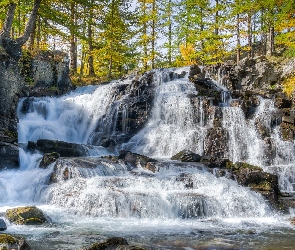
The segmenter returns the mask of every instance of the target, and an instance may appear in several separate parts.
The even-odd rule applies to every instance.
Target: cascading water
[[[154,157],[162,158],[163,157],[170,157],[174,154],[184,149],[192,149],[198,153],[203,155],[204,147],[204,140],[206,133],[202,103],[202,99],[198,99],[198,102],[194,105],[191,100],[190,96],[198,94],[193,84],[186,78],[179,79],[175,77],[171,81],[169,77],[169,70],[165,71],[160,71],[155,73],[156,96],[155,97],[151,118],[146,126],[127,143],[122,148],[127,149],[142,154]]]
[[[69,158],[61,158],[46,169],[38,169],[42,154],[25,152],[24,148],[20,150],[21,169],[17,171],[7,170],[0,172],[0,203],[3,211],[6,206],[38,204],[56,222],[71,228],[57,227],[61,235],[73,235],[77,239],[76,227],[89,233],[97,232],[109,235],[116,233],[124,234],[137,241],[131,234],[146,238],[142,242],[147,244],[148,239],[157,238],[154,233],[162,235],[181,235],[181,241],[186,242],[190,231],[198,235],[203,230],[213,231],[224,236],[224,231],[250,230],[267,230],[270,226],[289,228],[289,223],[282,217],[274,213],[262,196],[224,177],[217,177],[201,164],[183,164],[164,160],[184,149],[203,155],[205,151],[207,132],[214,127],[215,107],[210,105],[211,100],[199,96],[195,87],[182,72],[189,68],[183,68],[178,70],[166,69],[153,71],[153,82],[143,81],[143,85],[154,88],[153,105],[145,126],[133,133],[128,141],[122,139],[130,132],[132,121],[134,125],[134,99],[148,112],[147,99],[142,98],[150,95],[143,89],[134,87],[137,83],[131,80],[113,82],[107,85],[80,88],[67,95],[59,97],[28,98],[21,100],[18,111],[19,121],[19,143],[43,139],[59,140],[82,144],[91,144],[96,148],[104,138],[111,138],[118,142],[118,148],[161,159],[156,165],[156,173],[145,169],[139,164],[135,168],[121,161],[113,161],[99,156],[111,154],[105,148],[97,147],[90,155],[97,157]],[[271,100],[260,99],[260,104],[253,114],[251,119],[246,119],[240,107],[229,107],[231,99],[226,90],[222,94],[221,108],[222,112],[222,127],[228,132],[228,155],[231,161],[245,161],[262,167],[267,171],[277,173],[280,177],[281,189],[292,193],[295,180],[295,143],[282,141],[274,119],[276,111]],[[262,124],[268,134],[268,140],[262,137],[257,128],[257,123]],[[55,231],[54,227],[41,229],[41,236],[33,236],[44,240],[46,232]],[[26,234],[22,229],[10,225],[8,230]],[[209,241],[214,245],[213,237],[206,235],[199,241]],[[74,249],[75,246],[58,245],[55,249]],[[266,153],[271,145],[271,156]],[[123,95],[120,89],[126,89]],[[91,223],[86,224],[90,217]]]

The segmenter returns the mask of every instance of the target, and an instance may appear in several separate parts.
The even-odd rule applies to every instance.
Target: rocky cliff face
[[[10,55],[5,51],[3,47],[0,47],[0,169],[5,168],[14,168],[18,166],[18,157],[17,134],[17,122],[16,111],[18,102],[18,98],[20,97],[22,89],[24,85],[24,81],[20,75],[18,64],[16,60]]]
[[[71,81],[69,77],[69,58],[67,54],[63,52],[59,51],[39,51],[36,55],[32,56],[29,52],[25,52],[23,56],[20,61],[21,69],[21,73],[24,78],[26,82],[26,86],[25,91],[27,96],[53,96],[63,94],[72,88]]]
[[[72,88],[71,82],[69,77],[68,58],[67,54],[58,51],[52,52],[39,52],[34,58],[26,53],[21,58],[22,52],[20,46],[11,39],[7,38],[2,41],[2,46],[0,46],[0,169],[9,168],[17,168],[19,165],[19,158],[17,128],[17,118],[16,113],[19,98],[25,96],[35,96],[54,95],[61,94]]]

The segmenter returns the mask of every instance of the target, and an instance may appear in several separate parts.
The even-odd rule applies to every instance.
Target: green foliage
[[[253,0],[212,0],[201,0],[197,1],[191,0],[136,0],[103,0],[99,1],[93,0],[50,0],[42,2],[34,31],[26,46],[30,52],[46,49],[69,49],[71,58],[71,67],[73,75],[80,71],[80,78],[95,73],[99,80],[118,78],[135,69],[143,71],[156,67],[166,67],[186,65],[191,63],[206,64],[222,63],[238,51],[242,55],[252,56],[252,44],[261,42],[263,49],[259,52],[265,54],[269,46],[269,42],[273,41],[275,48],[286,48],[284,56],[295,57],[295,0],[267,0],[263,1]],[[13,24],[12,37],[16,38],[23,32],[32,7],[32,0],[18,0]],[[0,4],[0,29],[4,23],[9,0],[2,0]],[[27,74],[30,67],[28,58],[26,54],[22,59],[25,66],[22,70],[28,84],[34,81]],[[75,67],[75,57],[77,58],[79,71]],[[85,84],[94,80],[84,80]],[[274,38],[270,35],[272,29]]]
[[[24,78],[26,83],[27,83],[30,85],[32,85],[34,81],[32,77],[32,65],[33,57],[30,51],[26,50],[23,50],[22,56],[19,61],[19,65],[21,73],[21,74]]]

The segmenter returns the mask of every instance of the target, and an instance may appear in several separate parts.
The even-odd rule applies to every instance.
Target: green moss
[[[24,78],[26,83],[32,86],[34,82],[34,80],[32,76],[32,67],[33,55],[27,50],[23,50],[22,56],[19,61],[19,65],[21,74]]]
[[[16,139],[18,138],[18,134],[16,132],[9,130],[5,130],[4,132],[4,136],[5,135],[11,138]]]
[[[227,161],[226,164],[226,169],[228,169],[234,172],[238,172],[243,169],[257,170],[262,171],[262,168],[243,162],[238,162],[234,163],[230,161]]]
[[[13,236],[6,234],[0,234],[0,244],[16,244],[17,242],[17,241]]]
[[[254,189],[261,191],[270,191],[274,188],[272,188],[272,184],[271,183],[267,181],[264,181],[257,184],[258,183],[250,183],[248,186]]]
[[[5,215],[10,222],[21,225],[28,225],[41,224],[47,221],[45,216],[41,210],[34,206],[32,207],[21,207],[7,210]]]

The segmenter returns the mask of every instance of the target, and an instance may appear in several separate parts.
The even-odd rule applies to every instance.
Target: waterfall
[[[156,72],[155,79],[155,84],[156,86],[154,103],[151,118],[146,126],[128,142],[121,148],[146,155],[159,158],[170,157],[175,154],[184,149],[190,149],[199,154],[203,154],[204,148],[204,139],[206,134],[203,105],[203,101],[199,99],[194,104],[191,97],[198,94],[193,84],[187,78],[176,78],[169,80],[169,70],[164,71]]]
[[[255,108],[245,111],[245,107],[239,102],[232,103],[230,93],[226,88],[217,84],[214,88],[221,96],[208,97],[202,95],[188,77],[189,67],[177,69],[160,69],[149,72],[140,77],[130,78],[96,86],[81,87],[65,95],[57,97],[32,97],[20,99],[18,110],[18,129],[20,148],[20,170],[3,170],[0,174],[0,213],[13,206],[34,205],[40,206],[54,221],[50,226],[23,228],[9,224],[7,229],[20,235],[30,234],[32,230],[39,231],[30,239],[35,239],[35,235],[42,235],[40,240],[59,241],[58,235],[62,235],[69,242],[66,231],[72,236],[76,232],[85,232],[91,235],[89,243],[93,241],[93,235],[103,235],[112,236],[118,234],[151,239],[156,233],[158,238],[171,233],[173,239],[179,235],[186,241],[193,237],[197,239],[209,237],[229,235],[234,238],[249,232],[257,234],[261,231],[291,227],[287,217],[276,213],[262,195],[249,188],[238,185],[236,181],[228,178],[226,169],[223,176],[215,169],[211,169],[200,163],[185,163],[169,160],[172,156],[183,150],[189,150],[206,158],[213,155],[226,158],[234,162],[242,161],[259,166],[266,172],[278,174],[280,190],[295,193],[295,141],[283,141],[279,125],[282,117],[272,100],[258,97]],[[39,151],[27,151],[27,141],[35,142],[40,139],[59,140],[64,142],[82,144],[88,154],[84,157],[61,157],[44,169],[38,167],[43,156]],[[151,164],[155,169],[148,168],[139,160],[133,164],[117,155],[120,150],[130,151],[158,160]],[[71,246],[54,243],[59,247],[46,249],[73,249],[84,244],[79,242]],[[71,239],[76,238],[76,243],[81,236],[74,235]]]
[[[207,171],[191,166],[184,168],[172,163],[168,164],[157,173],[146,177],[143,172],[136,175],[131,174],[124,165],[120,164],[117,165],[100,162],[99,166],[100,171],[87,173],[82,169],[76,168],[71,170],[73,178],[67,181],[63,180],[62,171],[59,171],[60,175],[58,183],[53,187],[48,189],[44,198],[45,202],[67,208],[81,214],[87,214],[92,216],[107,217],[121,217],[126,218],[133,217],[154,219],[159,218],[165,219],[186,218],[227,217],[260,217],[270,214],[270,209],[264,202],[262,197],[252,192],[248,189],[238,186],[234,181],[223,178],[217,178]],[[67,168],[67,163],[63,162],[61,169]]]

